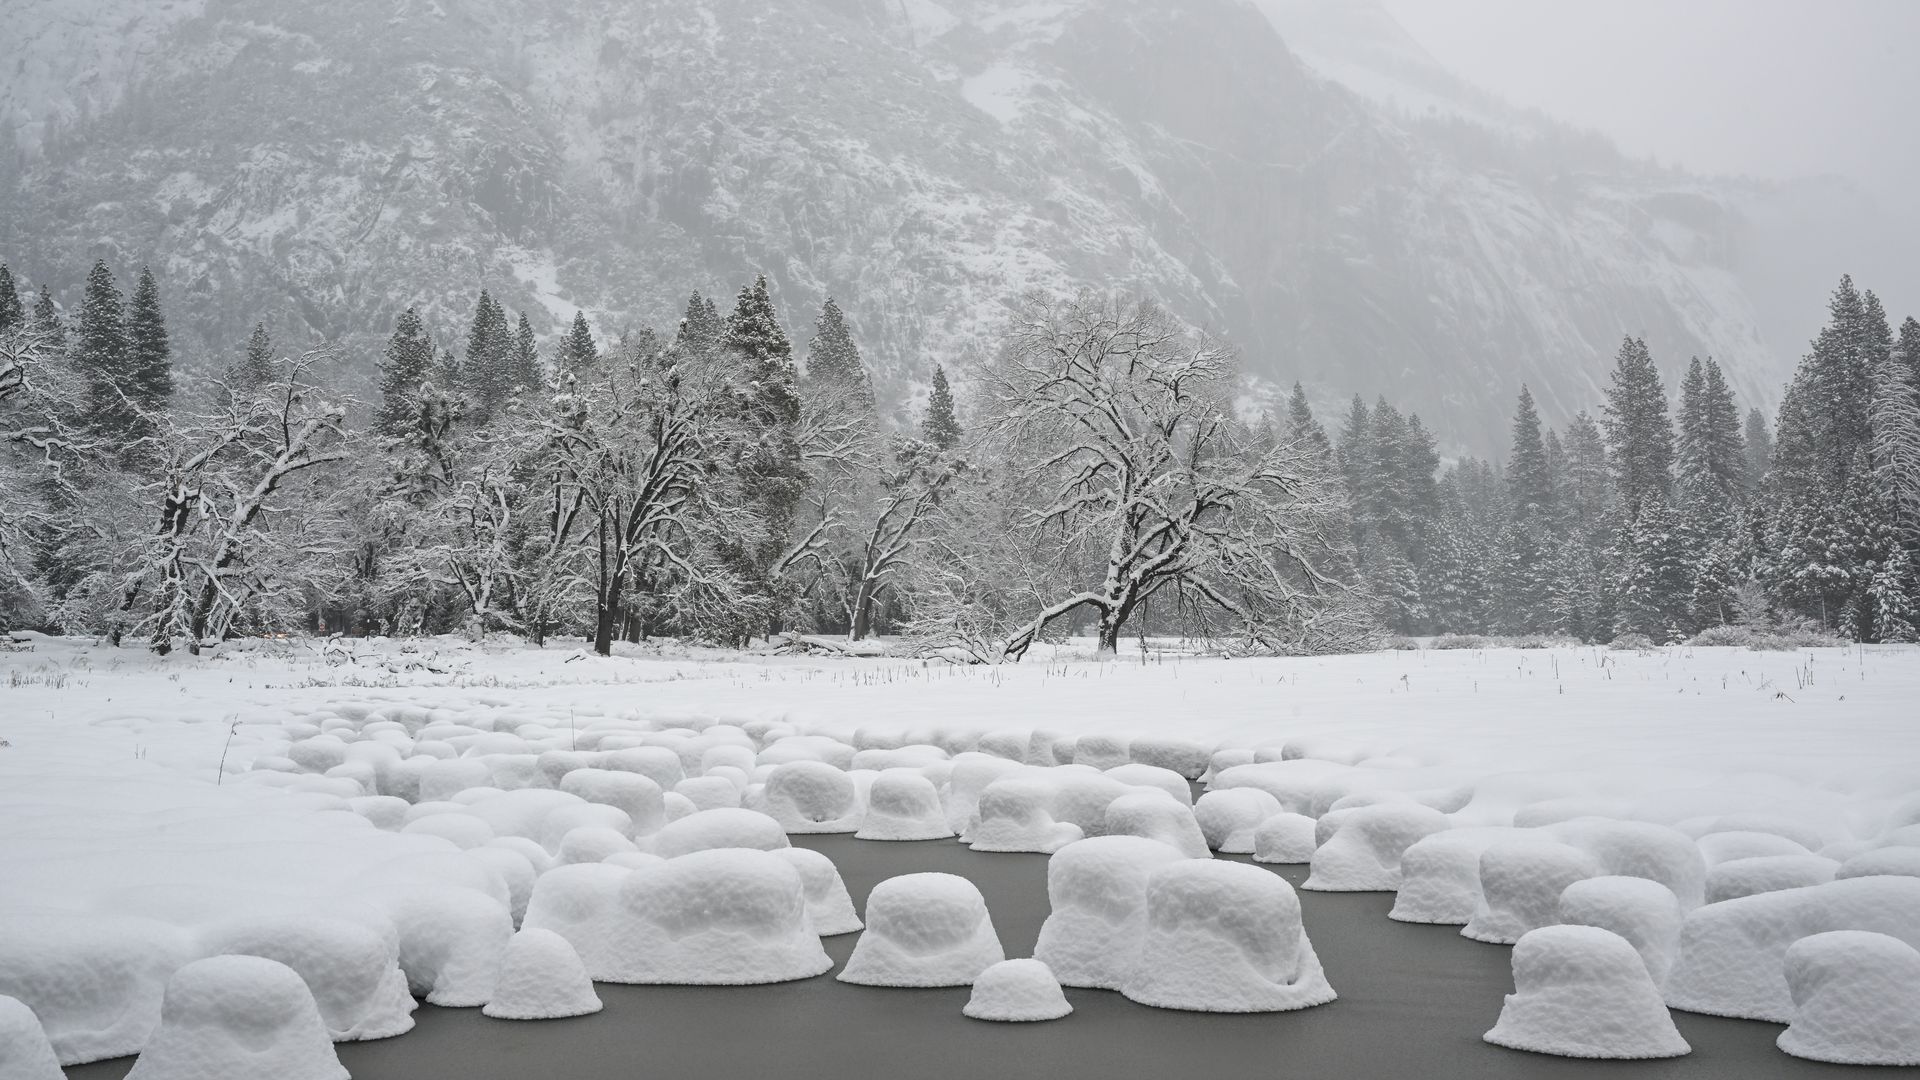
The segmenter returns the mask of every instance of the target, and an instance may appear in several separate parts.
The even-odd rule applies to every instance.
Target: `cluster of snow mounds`
[[[1920,950],[1894,937],[1864,931],[1833,931],[1803,937],[1787,950],[1784,970],[1795,1008],[1791,1024],[1776,1040],[1780,1049],[1795,1056],[1819,1061],[1859,1065],[1920,1066]]]
[[[1619,935],[1597,927],[1566,925],[1531,930],[1520,938],[1511,954],[1515,992],[1507,997],[1496,1025],[1483,1036],[1489,1043],[1544,1054],[1582,1058],[1643,1059],[1675,1057],[1689,1052],[1635,948]]]
[[[1832,931],[1865,931],[1888,936],[1920,948],[1920,879],[1898,875],[1838,880],[1815,886],[1762,893],[1704,906],[1689,912],[1682,926],[1680,958],[1664,988],[1667,1004],[1686,1011],[1787,1023],[1794,1019],[1794,1000],[1786,971],[1788,950],[1800,939]]]
[[[384,936],[364,922],[334,917],[298,918],[284,915],[243,918],[219,925],[203,937],[199,951],[211,955],[231,954],[256,956],[282,963],[299,974],[311,990],[331,1037],[336,1041],[385,1038],[412,1030],[415,1004],[401,968],[398,935]]]
[[[1155,870],[1187,858],[1183,853],[1163,843],[1139,836],[1092,837],[1066,846],[1048,859],[1049,913],[1041,928],[1034,957],[1044,962],[1064,986],[1118,990],[1132,974],[1146,936],[1148,882]]]
[[[1483,900],[1480,874],[1482,854],[1495,844],[1526,835],[1525,831],[1508,827],[1492,826],[1458,828],[1426,836],[1408,847],[1400,857],[1401,882],[1389,918],[1404,922],[1463,926],[1470,922]]]
[[[1224,854],[1253,854],[1255,850],[1255,833],[1263,822],[1282,813],[1278,801],[1266,792],[1252,788],[1207,791],[1194,803],[1194,815],[1209,847]]]
[[[1155,870],[1148,879],[1146,932],[1138,959],[1122,983],[1121,992],[1131,1000],[1156,1007],[1215,1012],[1264,1012],[1292,1010],[1323,1004],[1336,998],[1303,927],[1297,894],[1279,875],[1241,863],[1184,858]]]
[[[1562,924],[1591,926],[1613,932],[1634,946],[1655,986],[1663,986],[1678,956],[1683,916],[1679,901],[1667,887],[1650,879],[1622,876],[1603,876],[1572,883],[1560,894],[1559,919]]]
[[[1461,931],[1464,936],[1501,945],[1514,943],[1530,931],[1557,923],[1560,896],[1570,884],[1605,873],[1598,862],[1580,848],[1548,839],[1510,839],[1496,842],[1482,851],[1479,861],[1480,900],[1471,918]]]
[[[964,1015],[976,1019],[1007,1022],[1035,1022],[1061,1018],[1073,1012],[1059,984],[1046,964],[1034,959],[1010,959],[991,965],[975,979],[971,996],[963,1011]]]
[[[1388,802],[1349,810],[1329,839],[1317,846],[1310,859],[1311,874],[1301,887],[1321,891],[1397,891],[1402,881],[1401,860],[1405,851],[1421,839],[1447,830],[1452,826],[1447,816],[1429,807],[1414,802]]]
[[[64,1076],[52,1045],[33,1011],[20,1000],[0,995],[0,1076],[10,1080],[64,1080]]]
[[[237,955],[207,958],[182,966],[167,983],[160,1025],[127,1075],[134,1080],[259,1080],[262,1076],[281,1080],[344,1080],[349,1075],[339,1061],[307,984],[289,967],[263,958]]]
[[[628,871],[618,884],[617,903],[610,917],[612,934],[592,952],[602,965],[595,978],[618,983],[743,985],[787,981],[821,974],[832,966],[808,915],[806,883],[794,865],[775,852],[726,847],[690,852],[657,865]]]
[[[838,979],[845,982],[869,986],[930,987],[971,985],[982,972],[1006,958],[979,888],[964,878],[945,873],[915,873],[881,881],[870,893],[865,914],[866,927]]]
[[[497,1019],[528,1020],[563,1018],[597,1013],[603,1007],[577,953],[565,938],[549,930],[528,927],[515,934],[506,951],[492,999],[483,1008],[484,1015]]]

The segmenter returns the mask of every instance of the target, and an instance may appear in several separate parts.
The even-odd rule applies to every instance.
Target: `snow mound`
[[[793,866],[803,880],[807,912],[815,933],[821,936],[835,936],[860,930],[862,926],[848,891],[836,867],[829,857],[811,849],[791,847],[772,852]]]
[[[513,935],[503,957],[494,995],[482,1011],[485,1016],[501,1019],[526,1020],[562,1018],[597,1013],[603,1008],[579,955],[564,937],[550,930],[527,928]]]
[[[167,983],[160,1025],[127,1075],[134,1080],[341,1080],[349,1076],[338,1060],[311,992],[296,971],[275,961],[253,956],[227,955],[198,960],[180,968]]]
[[[652,837],[651,848],[653,853],[670,860],[693,852],[724,848],[746,848],[769,851],[791,846],[785,831],[775,819],[763,813],[739,808],[714,808],[700,811],[669,823]]]
[[[1699,847],[1694,840],[1676,829],[1652,823],[1588,817],[1567,821],[1542,831],[1549,836],[1584,850],[1595,859],[1605,874],[1642,877],[1659,882],[1672,891],[1684,909],[1690,910],[1704,903],[1706,864]]]
[[[932,781],[913,768],[889,768],[875,777],[867,793],[867,807],[856,834],[859,839],[898,841],[912,841],[951,838],[955,833],[949,828],[939,795]]]
[[[1795,1009],[1791,1024],[1776,1040],[1780,1049],[1797,1057],[1840,1064],[1902,1066],[1920,1066],[1920,950],[1894,937],[1862,931],[1834,931],[1807,936],[1791,945],[1785,957],[1785,972]]]
[[[844,833],[854,831],[861,823],[860,797],[854,779],[835,765],[815,760],[796,760],[773,765],[760,796],[764,812],[773,818],[787,833],[804,834]]]
[[[970,847],[977,851],[1018,852],[1054,852],[1086,835],[1080,825],[1055,819],[1054,808],[1058,785],[1052,779],[1036,774],[1023,774],[991,781],[980,793],[976,822],[970,830]]]
[[[51,1044],[38,1019],[30,1008],[16,998],[0,995],[0,1076],[10,1080],[64,1080],[64,1076]]]
[[[1013,959],[1001,961],[987,968],[976,978],[970,998],[962,1013],[974,1019],[1010,1022],[1026,1022],[1052,1020],[1069,1015],[1072,1011],[1059,984],[1046,964],[1036,959]]]
[[[1154,788],[1165,792],[1183,805],[1191,807],[1194,801],[1191,787],[1187,779],[1177,772],[1156,766],[1138,763],[1129,763],[1105,770],[1105,775],[1112,779],[1132,786]]]
[[[785,858],[768,851],[726,847],[683,854],[659,865],[630,871],[621,883],[612,939],[600,952],[609,969],[602,981],[639,984],[742,985],[780,982],[820,975],[832,966],[807,915],[806,887],[799,871]]]
[[[1132,836],[1086,838],[1063,847],[1048,859],[1048,893],[1051,911],[1041,928],[1034,957],[1045,963],[1063,985],[1118,990],[1133,971],[1147,927],[1147,884],[1154,870],[1186,858],[1180,851],[1158,841]]]
[[[984,788],[996,780],[1026,771],[1027,767],[1014,759],[997,756],[984,752],[969,752],[954,757],[945,795],[946,819],[949,829],[964,842],[970,841],[972,828],[978,814],[980,796]]]
[[[838,979],[849,983],[878,986],[923,987],[971,985],[982,972],[1005,957],[982,895],[970,881],[952,874],[920,873],[892,877],[877,884],[869,895],[865,915],[867,925]]]
[[[1255,828],[1253,856],[1256,862],[1272,864],[1304,864],[1311,860],[1315,847],[1316,820],[1305,815],[1284,810],[1266,818]]]
[[[634,773],[651,779],[665,791],[669,791],[686,778],[685,768],[678,754],[665,747],[644,746],[622,749],[600,751],[597,755],[598,768]]]
[[[1172,771],[1188,780],[1198,780],[1210,767],[1212,753],[1207,744],[1191,740],[1169,737],[1154,737],[1140,736],[1132,739],[1129,745],[1129,756],[1134,763],[1154,766]]]
[[[950,757],[947,751],[937,746],[922,743],[890,748],[872,748],[859,751],[853,756],[852,769],[882,771],[892,768],[918,768],[948,761]]]
[[[1456,828],[1422,838],[1406,849],[1401,856],[1401,883],[1389,917],[1402,922],[1445,925],[1466,925],[1481,904],[1480,857],[1492,844],[1524,835],[1524,831],[1502,826]]]
[[[1839,866],[1834,876],[1839,879],[1875,876],[1903,876],[1920,878],[1920,847],[1892,846],[1870,850],[1850,857]]]
[[[602,826],[584,826],[568,831],[560,841],[557,862],[562,865],[600,862],[617,855],[633,853],[638,850],[634,842],[618,829]]]
[[[1709,867],[1730,861],[1769,856],[1781,856],[1806,855],[1811,853],[1805,846],[1791,839],[1769,832],[1738,830],[1726,830],[1703,835],[1697,842],[1705,861]]]
[[[717,809],[739,808],[741,803],[741,789],[729,779],[723,776],[703,776],[690,777],[676,784],[672,792],[689,801],[697,811],[709,811]],[[668,817],[672,821],[673,815],[669,809]]]
[[[1071,763],[1104,771],[1130,763],[1129,741],[1126,737],[1109,734],[1094,733],[1082,735],[1075,739]]]
[[[644,836],[657,832],[665,823],[664,791],[652,778],[633,772],[593,768],[569,771],[559,782],[559,790],[576,796],[588,802],[616,807],[626,813],[630,819],[632,836]]]
[[[399,932],[399,962],[413,993],[443,1007],[479,1007],[492,997],[499,960],[514,930],[507,900],[458,885],[397,884],[370,889],[367,898],[381,904]]]
[[[1401,858],[1406,849],[1423,838],[1449,830],[1451,823],[1445,814],[1417,803],[1396,801],[1353,809],[1325,843],[1317,846],[1310,859],[1311,874],[1301,887],[1318,891],[1397,891],[1402,881]]]
[[[1480,901],[1461,933],[1471,939],[1501,944],[1513,944],[1531,930],[1551,925],[1557,920],[1560,895],[1571,883],[1605,874],[1599,863],[1585,851],[1570,845],[1542,839],[1511,839],[1493,843],[1481,853],[1479,863]]]
[[[1602,876],[1572,883],[1562,892],[1559,903],[1560,924],[1593,926],[1616,933],[1635,948],[1656,988],[1664,984],[1678,956],[1683,913],[1676,897],[1664,886],[1648,879],[1626,876]]]
[[[1646,1059],[1682,1056],[1691,1049],[1679,1034],[1637,952],[1627,939],[1598,927],[1569,925],[1538,928],[1523,935],[1513,949],[1512,966],[1516,992],[1507,996],[1496,1025],[1483,1036],[1489,1043],[1538,1053],[1581,1058]]]
[[[1209,847],[1225,854],[1252,854],[1255,849],[1254,834],[1260,823],[1281,812],[1278,801],[1266,792],[1250,788],[1206,792],[1194,803],[1194,816]]]
[[[1785,973],[1785,955],[1792,943],[1807,936],[1837,930],[1860,930],[1888,935],[1920,948],[1920,879],[1894,876],[1840,880],[1809,887],[1763,893],[1705,906],[1689,912],[1683,925],[1680,958],[1664,990],[1670,1006],[1693,1012],[1787,1023],[1793,1019],[1793,1000]]]
[[[405,834],[433,836],[445,839],[462,850],[479,847],[493,840],[496,834],[485,821],[464,812],[446,812],[418,818],[406,824],[400,831]]]
[[[1277,874],[1241,863],[1213,860],[1184,859],[1155,869],[1147,886],[1147,927],[1139,958],[1120,989],[1130,1000],[1156,1007],[1215,1012],[1264,1012],[1292,1010],[1323,1004],[1335,998],[1302,925],[1298,898],[1291,886]]]
[[[1205,859],[1213,856],[1192,811],[1186,806],[1155,790],[1146,790],[1118,797],[1107,805],[1102,833],[1111,836],[1138,836],[1164,843],[1175,848],[1188,858]]]
[[[620,920],[620,890],[631,870],[625,867],[601,863],[589,863],[555,868],[538,878],[521,927],[551,930],[572,944],[590,977],[606,982],[614,972],[613,943]]]
[[[1327,812],[1334,802],[1348,794],[1363,781],[1355,779],[1356,770],[1349,766],[1312,759],[1268,760],[1234,766],[1217,772],[1210,785],[1215,790],[1248,787],[1260,789],[1275,797],[1285,811],[1316,817]]]
[[[298,973],[312,994],[332,1041],[377,1039],[400,1035],[412,1029],[415,1003],[399,965],[399,942],[391,927],[383,934],[364,924],[339,917],[248,917],[219,925],[203,936],[200,951],[206,955],[248,955],[276,961]]]
[[[761,765],[777,765],[793,762],[808,761],[821,762],[843,771],[851,769],[856,750],[853,746],[829,737],[816,735],[787,735],[771,742],[756,755],[756,762]]]
[[[1841,864],[1822,856],[1810,854],[1787,854],[1739,858],[1715,864],[1709,867],[1706,885],[1706,901],[1710,904],[1762,893],[1817,885],[1833,880]]]
[[[172,926],[148,919],[12,914],[0,922],[0,994],[17,998],[32,1007],[63,1066],[136,1054],[147,1042],[160,1019],[166,979],[189,957],[187,944]]]

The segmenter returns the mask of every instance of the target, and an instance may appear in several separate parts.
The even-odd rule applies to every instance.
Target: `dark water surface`
[[[803,981],[757,987],[596,987],[607,1008],[593,1017],[517,1023],[487,1019],[478,1011],[421,1007],[414,1031],[391,1040],[338,1044],[339,1057],[357,1080],[734,1080],[933,1080],[952,1077],[1151,1078],[1176,1077],[1455,1080],[1611,1077],[1752,1080],[1833,1077],[1920,1077],[1920,1070],[1821,1065],[1791,1057],[1774,1048],[1779,1025],[1674,1013],[1693,1055],[1659,1062],[1595,1062],[1540,1056],[1483,1043],[1511,986],[1508,949],[1466,940],[1454,928],[1401,924],[1386,918],[1393,895],[1301,892],[1304,923],[1340,1000],[1294,1013],[1240,1015],[1192,1013],[1141,1007],[1112,992],[1068,989],[1075,1013],[1059,1021],[1013,1025],[970,1020],[961,1014],[969,989],[874,989],[838,983],[830,974]],[[1045,855],[976,853],[952,841],[888,843],[827,836],[794,839],[833,858],[859,907],[883,878],[916,871],[943,871],[968,877],[983,891],[1008,957],[1029,956],[1047,912]],[[69,1080],[119,1080],[132,1065],[132,1058],[67,1069]],[[858,934],[825,939],[836,964],[845,962]],[[1297,886],[1305,867],[1275,867]]]

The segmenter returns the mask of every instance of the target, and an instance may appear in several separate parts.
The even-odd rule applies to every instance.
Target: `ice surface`
[[[1667,887],[1649,879],[1626,876],[1605,876],[1574,882],[1562,892],[1559,903],[1559,923],[1592,926],[1616,933],[1635,948],[1656,988],[1664,984],[1678,956],[1680,937],[1684,914],[1677,899]]]
[[[747,848],[768,851],[791,846],[784,829],[770,816],[755,811],[737,808],[721,808],[701,811],[670,823],[651,838],[651,851],[669,860],[692,852],[723,848]]]
[[[1680,959],[1665,987],[1666,1001],[1673,1007],[1701,1013],[1789,1023],[1793,1017],[1793,1001],[1785,972],[1785,954],[1792,943],[1804,937],[1835,930],[1863,930],[1888,935],[1920,948],[1920,879],[1892,876],[1837,880],[1821,885],[1763,893],[1704,906],[1688,913],[1683,927]]]
[[[917,770],[909,768],[891,768],[882,771],[873,781],[867,793],[867,807],[856,834],[859,839],[898,841],[913,841],[948,838],[954,835],[947,822],[945,812],[934,784]]]
[[[1496,1025],[1483,1036],[1490,1043],[1539,1053],[1580,1058],[1635,1059],[1667,1058],[1689,1053],[1639,955],[1627,940],[1608,930],[1590,926],[1561,925],[1532,930],[1521,937],[1511,953],[1515,992],[1507,996]]]
[[[1133,836],[1113,836],[1084,839],[1067,845],[1051,855],[1048,865],[1049,915],[1041,927],[1034,958],[1044,961],[1063,985],[1118,990],[1131,975],[1147,930],[1147,882],[1157,868],[1187,858],[1178,850],[1158,841]]]
[[[1190,858],[1212,858],[1212,853],[1191,809],[1156,789],[1151,788],[1114,798],[1107,806],[1102,834],[1139,836],[1165,843]]]
[[[1822,884],[1833,879],[1841,864],[1832,859],[1812,854],[1787,854],[1738,858],[1709,866],[1706,885],[1706,902],[1711,903],[1762,893]]]
[[[1350,809],[1334,834],[1316,848],[1311,857],[1311,874],[1301,887],[1319,891],[1397,891],[1402,881],[1401,858],[1406,849],[1425,837],[1448,830],[1452,825],[1445,814],[1417,803],[1396,801]]]
[[[1147,885],[1147,926],[1139,958],[1120,987],[1130,1000],[1157,1007],[1214,1012],[1264,1012],[1292,1010],[1322,1004],[1335,999],[1302,925],[1298,898],[1291,886],[1274,872],[1236,862],[1184,859],[1155,869]]]
[[[1785,956],[1785,973],[1795,1010],[1790,1025],[1777,1039],[1777,1045],[1788,1054],[1813,1060],[1856,1065],[1920,1066],[1920,951],[1901,939],[1864,931],[1831,931],[1802,938],[1791,945]]]
[[[495,993],[482,1010],[485,1016],[513,1020],[532,1020],[571,1017],[599,1012],[603,1008],[579,955],[565,938],[550,930],[531,928],[517,932],[509,943],[502,960]]]
[[[1531,930],[1551,925],[1558,919],[1559,898],[1568,885],[1605,873],[1599,862],[1581,848],[1547,839],[1498,840],[1484,849],[1479,859],[1480,901],[1468,923],[1462,929],[1462,935],[1478,940],[1502,944],[1514,943]]]
[[[241,917],[218,924],[204,935],[197,950],[204,955],[251,955],[282,963],[297,973],[311,992],[332,1041],[387,1038],[412,1030],[415,1003],[408,991],[408,981],[399,966],[398,933],[388,926],[385,933],[361,922],[343,918],[286,915]]]
[[[127,1076],[134,1080],[342,1080],[349,1076],[338,1060],[313,997],[297,972],[281,963],[254,956],[227,955],[198,960],[180,968],[167,983],[160,1024]]]
[[[987,968],[975,979],[971,996],[963,1011],[964,1015],[976,1019],[996,1021],[1027,1022],[1058,1019],[1072,1012],[1059,983],[1045,964],[1036,959],[1013,959],[1001,961]]]
[[[870,892],[865,914],[866,927],[838,979],[850,983],[879,986],[926,987],[971,985],[983,971],[1005,958],[985,903],[977,887],[964,878],[945,873],[916,873],[885,879]]]
[[[1481,904],[1480,859],[1483,852],[1495,843],[1527,835],[1524,830],[1485,826],[1453,829],[1424,837],[1408,847],[1401,857],[1401,883],[1389,916],[1397,921],[1465,926]]]
[[[834,936],[860,930],[862,925],[847,889],[835,865],[827,856],[811,849],[790,847],[776,850],[772,853],[783,858],[799,872],[805,889],[806,907],[815,933],[821,936]]]
[[[1255,831],[1262,822],[1282,812],[1278,801],[1266,792],[1250,787],[1205,792],[1194,805],[1194,815],[1209,846],[1215,850],[1228,854],[1252,854],[1255,849]]]
[[[1302,864],[1309,862],[1315,849],[1316,820],[1305,815],[1284,810],[1263,820],[1256,828],[1254,834],[1254,860],[1261,863]]]
[[[805,881],[793,864],[776,852],[738,848],[696,850],[653,866],[629,871],[619,885],[618,903],[612,916],[610,940],[586,958],[589,971],[600,981],[647,984],[737,985],[779,982],[819,975],[832,967],[808,916]],[[596,960],[605,964],[605,975],[594,969]]]
[[[31,1009],[17,999],[0,994],[0,1078],[7,1080],[65,1080],[52,1046],[39,1021]]]
[[[816,760],[796,760],[774,765],[767,777],[759,804],[787,833],[806,834],[852,832],[859,826],[861,819],[860,797],[853,777],[835,765]]]

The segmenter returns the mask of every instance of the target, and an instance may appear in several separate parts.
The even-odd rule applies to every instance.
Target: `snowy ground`
[[[1125,752],[1127,738],[1153,737],[1327,762],[1348,793],[1402,792],[1445,805],[1452,826],[1545,823],[1590,814],[1684,826],[1744,813],[1799,823],[1841,860],[1914,815],[1920,788],[1920,649],[1895,646],[1774,653],[1680,647],[1640,653],[1593,649],[1400,652],[1310,659],[1220,660],[1135,652],[1100,664],[1070,649],[1008,668],[963,668],[883,658],[791,657],[630,648],[604,659],[567,645],[364,642],[262,642],[194,659],[40,637],[0,656],[0,878],[0,955],[54,967],[73,916],[127,921],[129,939],[151,940],[154,921],[188,929],[139,961],[159,970],[209,952],[206,927],[237,912],[279,917],[364,893],[415,887],[454,850],[442,836],[368,828],[317,775],[293,792],[271,768],[323,716],[383,715],[471,726],[533,751],[592,744],[594,731],[708,727],[714,723],[831,736],[859,748],[931,743],[959,751],[983,736],[1105,736],[1080,742],[1081,760]],[[60,1049],[67,1060],[126,1053],[144,1004],[101,1002],[101,1016],[66,1019],[94,1042]],[[362,1014],[326,1016],[331,1030],[376,1033],[397,1023],[370,991]],[[443,973],[442,998],[451,1005],[468,993],[458,972]]]

